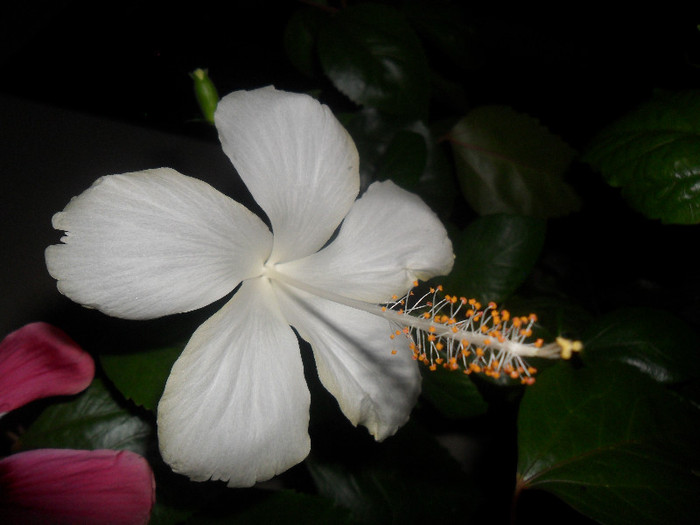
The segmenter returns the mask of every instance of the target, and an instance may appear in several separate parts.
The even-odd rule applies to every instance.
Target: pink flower
[[[0,461],[0,523],[43,524],[102,524],[119,525],[148,523],[154,499],[154,483],[152,471],[143,457],[128,451],[98,450],[91,451],[55,449],[40,449],[12,455]]]
[[[90,355],[83,350],[61,330],[46,323],[38,322],[29,324],[10,334],[0,343],[0,416],[36,399],[58,395],[70,395],[82,392],[91,382],[94,375],[94,363]]]
[[[0,522],[30,524],[144,524],[148,522],[155,497],[155,484],[153,474],[145,459],[129,451],[93,450],[42,449],[18,453],[0,460]],[[32,323],[8,335],[0,344],[0,417],[9,411],[36,399],[56,395],[68,395],[78,393],[89,385],[94,375],[94,363],[91,357],[62,331],[45,323]]]

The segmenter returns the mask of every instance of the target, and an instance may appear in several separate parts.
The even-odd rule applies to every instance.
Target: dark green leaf
[[[391,523],[469,523],[469,516],[481,497],[478,490],[461,471],[458,465],[432,436],[413,423],[409,423],[394,436],[381,443],[370,443],[360,446],[355,440],[345,447],[344,455],[328,458],[313,453],[307,460],[307,464],[320,493],[351,510],[355,519],[362,523],[382,524]],[[352,452],[360,456],[353,459]]]
[[[623,196],[633,208],[650,218],[659,219],[664,223],[695,224],[700,223],[700,91],[662,92],[648,102],[602,131],[586,154],[585,159],[602,172],[603,177],[613,186],[621,187]]]
[[[417,193],[435,211],[442,216],[449,215],[453,207],[455,188],[452,171],[447,156],[437,143],[430,129],[420,121],[410,118],[389,116],[372,109],[366,109],[354,114],[338,116],[353,138],[360,154],[362,180],[364,187],[376,180],[390,179],[410,191]],[[414,168],[408,164],[414,161],[423,167],[416,183]],[[418,148],[418,152],[409,152],[405,149],[411,142]],[[422,145],[418,143],[419,136],[422,140]],[[408,158],[399,158],[403,154]]]
[[[155,410],[170,372],[171,367],[182,351],[183,346],[175,346],[145,352],[116,354],[108,354],[100,355],[100,361],[105,372],[109,378],[125,397],[150,410]]]
[[[286,54],[293,65],[300,71],[311,77],[318,76],[321,72],[316,46],[319,30],[328,15],[317,8],[310,8],[304,7],[294,12],[287,23],[284,34],[284,46]]]
[[[422,395],[444,416],[451,419],[467,418],[486,413],[488,405],[470,378],[460,370],[452,371],[439,367],[434,371],[428,371],[427,367],[422,367],[423,383]]]
[[[463,193],[468,203],[481,215],[500,213],[518,214],[544,218],[560,216],[578,209],[579,201],[571,187],[563,181],[563,176],[576,153],[558,137],[552,134],[534,119],[504,106],[485,106],[472,111],[455,125],[451,132],[450,138],[458,175]]]
[[[550,333],[545,340],[550,340],[559,335],[579,340],[592,323],[593,316],[581,306],[566,298],[548,297],[539,297],[525,299],[521,297],[510,297],[505,305],[510,311],[525,313],[536,313],[538,320],[538,324]]]
[[[465,17],[463,6],[453,4],[430,2],[411,2],[402,6],[401,10],[405,15],[418,34],[436,53],[449,59],[449,64],[453,67],[462,70],[475,67],[478,61],[477,55],[474,51]]]
[[[587,359],[617,361],[634,367],[656,381],[664,383],[677,383],[698,377],[698,371],[688,364],[694,362],[700,352],[700,335],[681,320],[669,313],[661,310],[638,308],[630,308],[612,312],[595,321],[586,333],[583,340]]]
[[[390,179],[406,189],[414,190],[417,186],[426,166],[427,160],[427,146],[423,136],[415,132],[407,130],[401,130],[396,133],[387,147],[378,170],[377,176],[379,180]]]
[[[245,499],[252,499],[252,503],[237,502],[237,505],[229,505],[227,509],[219,509],[199,513],[185,522],[188,525],[224,524],[229,523],[239,525],[290,525],[307,524],[312,525],[339,524],[350,524],[350,514],[347,510],[337,506],[329,499],[319,496],[304,494],[289,490],[273,491],[267,491],[263,496],[259,493],[250,496]]]
[[[491,301],[500,302],[516,290],[528,275],[536,261],[544,243],[546,224],[544,220],[522,216],[498,214],[480,217],[474,221],[453,241],[456,258],[453,272],[442,281],[447,292],[453,295],[473,297],[485,303]]]
[[[20,438],[20,448],[25,449],[48,448],[99,449],[130,450],[145,456],[148,441],[153,429],[151,424],[121,407],[114,399],[101,380],[95,379],[87,390],[73,399],[52,405],[45,409],[37,419]]]
[[[613,524],[696,523],[699,508],[700,482],[697,472],[700,458],[696,449],[697,434],[700,423],[700,414],[697,409],[679,402],[678,398],[634,369],[613,363],[574,370],[564,362],[541,373],[535,385],[527,390],[521,405],[518,425],[519,447],[519,484],[522,489],[541,489],[553,493],[581,512],[601,522]]]
[[[419,116],[427,115],[429,99],[429,72],[426,59],[420,42],[410,26],[399,12],[387,6],[366,3],[340,10],[320,32],[318,49],[322,67],[337,89],[359,105],[376,108],[391,114]]]

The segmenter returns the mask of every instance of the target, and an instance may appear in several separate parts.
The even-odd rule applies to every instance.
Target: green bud
[[[219,97],[216,88],[208,75],[208,70],[199,68],[189,74],[194,81],[194,93],[203,115],[206,121],[212,124],[214,123],[214,113],[218,103]]]

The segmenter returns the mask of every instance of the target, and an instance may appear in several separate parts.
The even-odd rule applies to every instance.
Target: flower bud
[[[194,88],[195,96],[200,107],[202,113],[206,121],[212,124],[214,123],[214,113],[218,104],[219,98],[216,88],[212,81],[209,77],[206,69],[198,68],[190,74],[194,82]]]

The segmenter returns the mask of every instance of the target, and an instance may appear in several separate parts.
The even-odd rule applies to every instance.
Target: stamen
[[[442,296],[443,286],[432,287],[420,297],[416,298],[413,290],[419,284],[415,280],[412,287],[403,297],[393,296],[391,302],[384,305],[376,305],[342,296],[291,278],[271,265],[265,267],[263,275],[268,278],[328,300],[378,316],[387,320],[393,327],[389,336],[392,340],[400,336],[407,337],[414,359],[423,363],[431,370],[436,370],[438,365],[451,370],[461,369],[465,374],[482,373],[497,379],[504,374],[513,379],[519,379],[524,384],[534,384],[537,370],[526,362],[525,358],[570,359],[574,353],[582,351],[583,343],[559,337],[554,343],[545,344],[542,339],[532,340],[533,328],[538,319],[536,315],[514,316],[508,310],[498,310],[496,303],[490,303],[484,307],[475,299],[446,295]],[[392,356],[399,352],[394,348],[390,348]]]
[[[537,370],[526,362],[525,358],[532,357],[552,359],[569,359],[573,352],[582,351],[582,343],[558,337],[555,343],[545,345],[542,339],[531,340],[537,318],[535,314],[517,317],[507,310],[500,310],[493,301],[484,307],[475,299],[458,298],[447,294],[441,297],[442,286],[430,290],[417,299],[412,301],[413,291],[409,291],[404,297],[395,299],[381,308],[389,320],[401,326],[400,332],[409,339],[414,358],[428,366],[433,372],[439,365],[449,370],[462,370],[465,374],[482,373],[495,379],[504,375],[512,379],[518,379],[524,384],[534,384]],[[389,317],[391,312],[398,314],[396,320]]]

